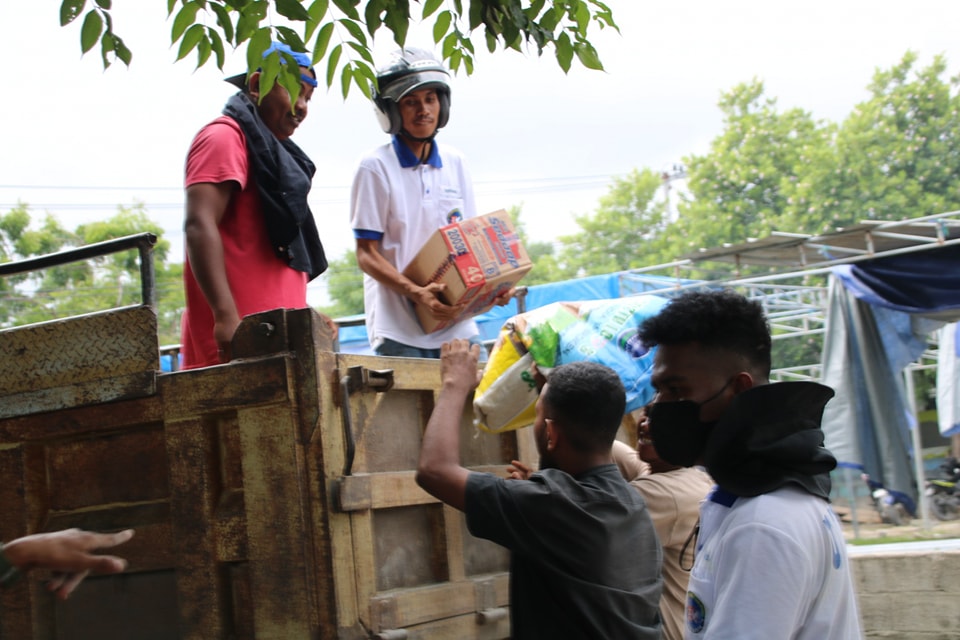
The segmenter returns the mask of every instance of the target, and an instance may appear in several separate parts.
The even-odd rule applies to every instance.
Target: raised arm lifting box
[[[442,227],[426,242],[412,262],[404,270],[404,275],[421,286],[434,282],[445,283],[446,289],[438,295],[448,305],[467,303],[455,320],[444,321],[434,318],[426,306],[417,304],[416,311],[419,321],[425,332],[430,333],[486,311],[493,305],[496,297],[509,290],[533,267],[507,211],[500,210]]]

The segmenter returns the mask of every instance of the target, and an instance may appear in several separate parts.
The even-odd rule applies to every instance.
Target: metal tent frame
[[[854,226],[819,235],[773,232],[770,236],[712,248],[702,248],[676,261],[625,272],[621,277],[621,291],[669,296],[691,289],[721,286],[735,288],[749,298],[760,301],[768,317],[774,341],[802,338],[826,333],[827,287],[825,277],[833,267],[894,255],[919,252],[960,243],[960,210],[897,221],[863,221]],[[771,380],[821,380],[822,364],[818,361],[791,367],[772,369]],[[936,338],[934,333],[928,340],[929,348],[904,373],[909,400],[913,403],[914,373],[934,366],[938,356]],[[930,511],[923,490],[925,478],[922,456],[914,455],[915,471],[920,497],[921,516],[925,530],[930,528]],[[912,430],[914,452],[922,451],[919,427]],[[856,536],[858,531],[855,501],[851,500],[852,516]],[[743,277],[744,267],[756,272],[764,268],[766,273]],[[664,277],[674,278],[675,284],[664,287]],[[710,273],[708,278],[697,278],[696,271]],[[916,406],[910,406],[916,416]]]

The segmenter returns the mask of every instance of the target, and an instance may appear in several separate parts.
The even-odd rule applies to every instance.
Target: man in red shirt
[[[263,55],[278,54],[283,64],[290,62],[300,65],[301,93],[292,105],[288,91],[277,82],[267,94],[260,96],[260,70],[227,79],[241,89],[227,102],[223,115],[204,127],[194,139],[186,159],[185,274],[186,309],[181,320],[182,368],[200,367],[230,361],[230,342],[243,316],[274,308],[306,308],[306,283],[326,269],[326,260],[306,198],[315,168],[307,156],[289,139],[304,118],[317,81],[308,56],[275,42]]]

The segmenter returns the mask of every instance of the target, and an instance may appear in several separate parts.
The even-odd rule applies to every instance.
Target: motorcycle
[[[916,514],[916,507],[914,501],[907,495],[897,491],[887,489],[882,483],[872,480],[868,474],[863,473],[861,477],[869,487],[873,503],[883,523],[898,526],[905,524]]]
[[[957,484],[960,480],[960,459],[953,457],[949,457],[939,466],[944,477],[931,479],[926,482],[925,490],[931,510],[936,518],[943,521],[955,520],[960,518],[960,489]]]

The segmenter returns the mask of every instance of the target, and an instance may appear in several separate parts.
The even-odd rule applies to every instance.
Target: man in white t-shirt
[[[829,503],[830,473],[837,461],[823,445],[822,410],[834,391],[811,381],[769,384],[771,337],[761,305],[729,290],[685,293],[640,326],[639,336],[647,347],[657,346],[652,381],[657,393],[649,410],[649,427],[659,458],[681,466],[703,465],[718,485],[701,508],[699,534],[687,594],[685,639],[789,638],[793,640],[849,640],[863,637],[841,527]]]
[[[435,141],[436,132],[448,122],[450,107],[449,71],[429,52],[411,47],[396,52],[390,63],[378,70],[378,88],[373,99],[382,129],[393,136],[391,142],[374,149],[362,158],[351,189],[351,226],[355,233],[357,262],[364,275],[364,297],[367,329],[371,344],[378,355],[439,358],[441,344],[458,338],[479,342],[477,324],[468,319],[427,335],[421,327],[414,312],[414,302],[426,305],[437,319],[452,319],[461,309],[446,304],[436,296],[443,288],[443,284],[418,285],[401,274],[431,235],[440,227],[477,215],[472,182],[462,154],[446,144],[441,149]]]

